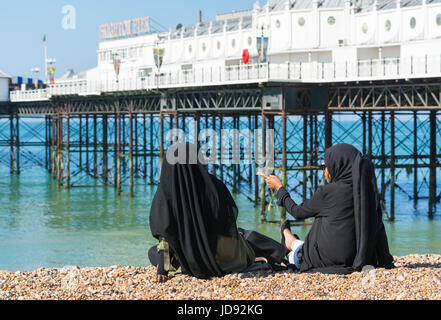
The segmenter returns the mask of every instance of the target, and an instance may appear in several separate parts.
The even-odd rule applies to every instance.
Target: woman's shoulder
[[[352,196],[352,185],[339,182],[334,182],[336,183],[329,183],[325,185],[320,186],[317,190],[318,191],[323,195],[327,195],[340,194],[344,193],[349,194]]]

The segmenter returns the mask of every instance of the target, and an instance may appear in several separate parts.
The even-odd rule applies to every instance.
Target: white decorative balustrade
[[[101,81],[87,80],[78,80],[61,82],[49,85],[46,89],[12,91],[9,96],[12,102],[48,100],[51,96],[66,95],[98,95],[104,92],[131,91],[149,90],[171,88],[213,86],[262,82],[289,82],[322,83],[357,81],[367,81],[401,79],[441,77],[441,56],[426,56],[422,57],[394,58],[352,61],[292,63],[269,63],[221,67],[204,67],[187,70],[163,69],[160,74],[154,74],[144,77],[120,78],[118,82],[114,78]]]

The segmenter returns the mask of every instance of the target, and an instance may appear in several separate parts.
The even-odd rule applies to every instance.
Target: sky
[[[31,68],[37,68],[41,70],[39,78],[43,79],[44,67],[44,52],[42,41],[45,33],[48,58],[56,58],[56,77],[62,76],[69,68],[77,72],[93,68],[97,65],[98,33],[100,24],[115,22],[138,17],[149,16],[167,29],[175,29],[177,24],[189,25],[197,23],[199,10],[202,10],[203,21],[214,20],[216,15],[233,11],[251,9],[256,0],[164,0],[157,1],[145,0],[29,0],[0,0],[0,69],[9,75],[18,76],[32,77]],[[75,11],[75,29],[66,29],[66,22],[69,27],[73,26],[67,18],[72,11],[63,11],[73,7]],[[267,1],[260,0],[261,6]]]

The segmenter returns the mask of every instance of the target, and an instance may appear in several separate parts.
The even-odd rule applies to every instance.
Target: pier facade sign
[[[150,20],[148,16],[144,17],[138,18],[107,24],[100,25],[99,30],[99,38],[103,40],[122,38],[141,35],[150,32]]]

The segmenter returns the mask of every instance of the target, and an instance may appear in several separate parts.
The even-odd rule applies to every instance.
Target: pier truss
[[[265,169],[280,176],[296,202],[301,202],[311,196],[320,184],[324,183],[320,168],[326,148],[341,142],[350,143],[372,159],[376,167],[377,178],[385,213],[389,219],[394,220],[396,194],[400,192],[415,202],[425,198],[428,202],[428,215],[432,217],[441,194],[437,187],[437,177],[440,173],[441,139],[440,111],[441,107],[441,84],[439,79],[426,79],[417,83],[410,81],[375,83],[337,83],[324,86],[278,83],[238,86],[110,93],[94,96],[58,96],[46,101],[0,104],[0,163],[9,166],[11,173],[18,174],[32,166],[45,167],[58,182],[60,189],[99,184],[116,188],[120,195],[134,196],[138,184],[156,185],[159,181],[161,161],[172,141],[167,141],[166,134],[171,129],[179,129],[190,135],[203,129],[215,129],[219,138],[223,129],[259,130],[263,149],[258,151],[253,144],[253,154],[266,155],[269,129],[274,130],[274,165]],[[217,151],[219,160],[207,169],[226,183],[234,193],[239,193],[260,207],[261,221],[278,222],[287,218],[283,210],[275,212],[274,196],[256,174],[260,167],[254,161],[250,163],[232,164]],[[241,137],[233,136],[233,140],[240,141]]]

